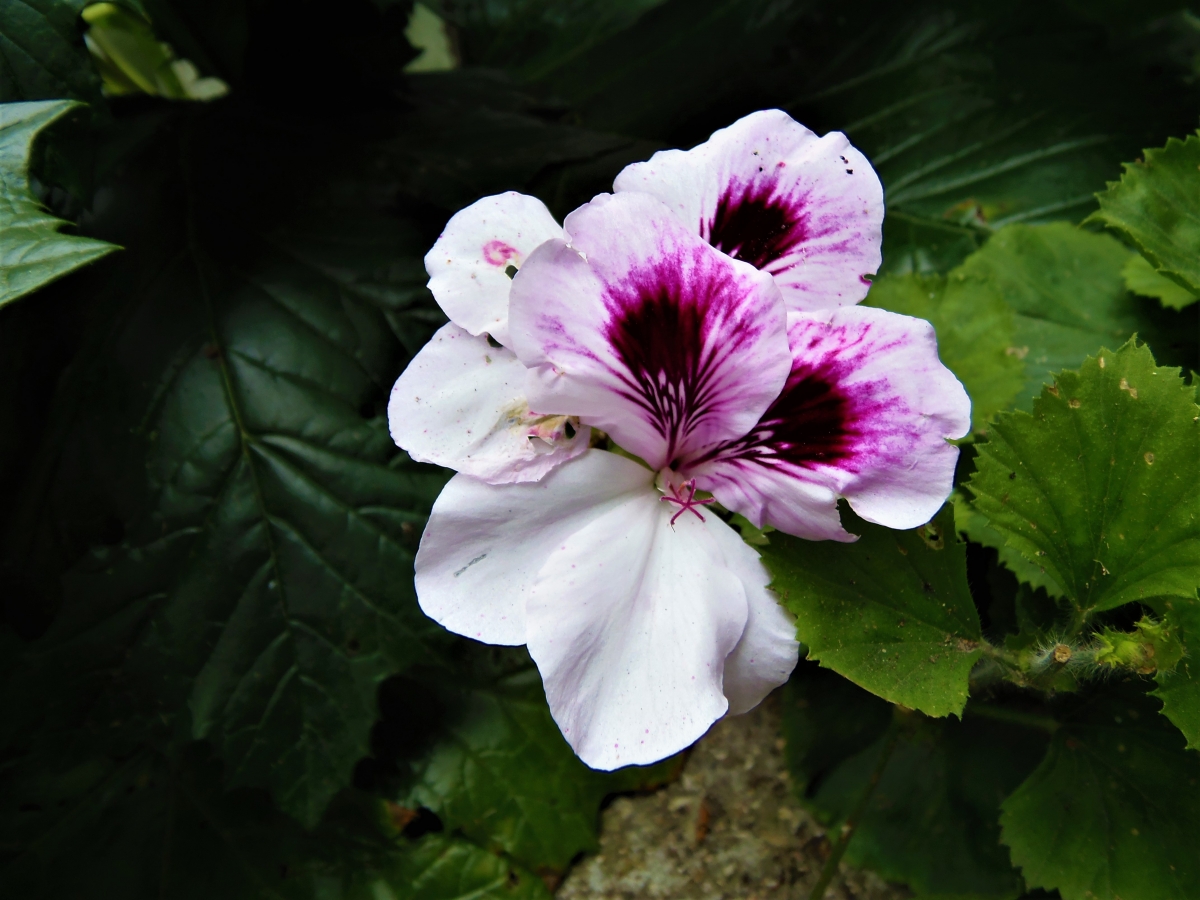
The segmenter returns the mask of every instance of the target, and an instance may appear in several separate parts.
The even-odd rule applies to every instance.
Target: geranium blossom
[[[958,450],[947,442],[969,428],[969,402],[960,384],[938,361],[933,331],[927,322],[850,304],[861,298],[827,288],[784,298],[791,272],[818,254],[799,241],[794,264],[749,263],[716,247],[713,234],[646,192],[626,190],[598,197],[566,218],[565,231],[535,246],[478,227],[451,259],[492,266],[483,248],[500,239],[520,262],[503,306],[488,292],[486,314],[450,311],[434,251],[427,259],[439,303],[468,327],[445,341],[471,341],[470,327],[504,334],[505,366],[471,360],[461,370],[521,392],[532,421],[579,421],[577,436],[552,448],[553,463],[523,481],[481,477],[474,460],[462,464],[435,504],[417,557],[416,590],[423,610],[450,630],[492,644],[526,644],[541,672],[552,714],[583,761],[599,769],[655,761],[686,747],[725,713],[747,711],[788,677],[797,659],[794,625],[767,588],[770,578],[755,553],[721,517],[711,502],[801,537],[853,540],[841,527],[836,504],[841,496],[866,520],[904,529],[927,522],[948,495]],[[429,447],[442,427],[461,444],[455,393],[437,410],[440,370],[424,365],[398,380],[389,409],[393,434],[404,449]],[[628,455],[580,445],[587,425],[600,429]],[[842,257],[856,280],[878,252],[874,249]],[[822,190],[819,177],[807,181],[811,203],[838,193]],[[823,211],[795,206],[804,222],[833,221]],[[817,268],[827,286],[851,282],[829,275],[832,263]],[[456,301],[476,289],[459,281]],[[420,356],[451,353],[437,344]]]

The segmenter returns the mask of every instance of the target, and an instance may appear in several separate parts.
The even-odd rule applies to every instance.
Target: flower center
[[[670,523],[673,527],[679,517],[690,511],[698,517],[702,522],[706,521],[698,507],[709,504],[714,502],[714,498],[696,499],[696,483],[694,478],[682,484],[669,483],[668,488],[669,492],[660,497],[660,502],[667,502],[676,504],[681,508],[671,518]]]

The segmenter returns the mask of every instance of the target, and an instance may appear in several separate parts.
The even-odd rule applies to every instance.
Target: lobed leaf
[[[118,247],[104,241],[60,233],[60,229],[69,223],[47,213],[31,192],[29,169],[34,142],[43,130],[78,107],[78,103],[68,100],[0,104],[0,307],[28,294],[42,286],[110,253]]]
[[[1110,183],[1106,191],[1097,195],[1101,208],[1090,218],[1104,223],[1136,245],[1162,275],[1189,291],[1194,299],[1200,292],[1200,133],[1183,139],[1170,138],[1164,148],[1144,150],[1142,159],[1126,165],[1120,182]]]
[[[1164,307],[1178,310],[1186,307],[1197,301],[1198,297],[1190,291],[1159,273],[1144,256],[1132,255],[1122,270],[1126,288],[1131,292],[1142,296],[1158,298]]]
[[[1067,716],[1054,735],[1044,761],[1002,805],[1002,837],[1029,886],[1059,891],[1064,900],[1174,900],[1200,892],[1200,756],[1186,751],[1179,733],[1155,713],[1155,704],[1135,690],[1119,690],[1110,695],[1089,697]]]
[[[1189,654],[1173,668],[1155,672],[1158,688],[1150,694],[1163,703],[1162,713],[1184,733],[1189,748],[1200,750],[1200,660],[1195,659],[1200,647],[1200,602],[1181,598],[1173,598],[1158,605],[1166,623],[1180,630],[1185,651],[1191,649]]]
[[[773,578],[772,588],[796,618],[798,639],[808,647],[808,656],[882,698],[936,716],[961,713],[967,698],[969,673],[980,655],[981,627],[966,581],[965,547],[955,536],[951,511],[947,507],[927,525],[911,531],[895,531],[853,518],[847,528],[862,535],[856,543],[812,542],[772,532],[770,544],[759,549]]]
[[[1105,350],[1076,372],[1062,372],[1055,386],[1044,390],[1031,415],[1020,411],[999,417],[986,444],[980,445],[975,472],[967,483],[975,508],[986,516],[991,528],[1003,534],[1007,545],[1044,569],[1072,602],[1080,621],[1100,611],[1161,596],[1195,598],[1200,576],[1200,493],[1195,469],[1200,458],[1200,429],[1192,389],[1181,382],[1177,370],[1155,367],[1150,351],[1131,342],[1115,353]]]
[[[1054,372],[1078,366],[1099,347],[1121,345],[1136,333],[1155,347],[1167,341],[1144,312],[1144,303],[1125,291],[1122,268],[1134,255],[1111,236],[1091,234],[1062,222],[1038,226],[1012,225],[996,233],[952,275],[977,283],[986,283],[999,290],[1015,314],[1014,352],[1025,362],[1026,382],[1020,406],[1026,409]]]

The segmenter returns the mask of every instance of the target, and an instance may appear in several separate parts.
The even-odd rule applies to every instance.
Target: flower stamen
[[[681,485],[670,485],[671,494],[660,497],[660,502],[670,502],[681,506],[680,510],[672,516],[669,524],[673,527],[677,519],[689,511],[696,515],[702,522],[707,521],[697,507],[715,502],[715,498],[696,499],[696,483],[693,479]],[[687,489],[687,497],[682,496],[681,489]]]

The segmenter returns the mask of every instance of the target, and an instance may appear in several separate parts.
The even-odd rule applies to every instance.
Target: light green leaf
[[[1122,273],[1126,288],[1131,292],[1141,296],[1157,298],[1162,302],[1163,306],[1174,309],[1183,309],[1199,299],[1197,295],[1156,271],[1151,264],[1144,256],[1132,255],[1123,268]]]
[[[1135,691],[1123,690],[1115,696],[1088,696],[1055,733],[1045,760],[1002,805],[1002,835],[1029,886],[1058,890],[1065,900],[1175,900],[1200,894],[1200,756],[1186,751],[1180,734],[1154,711],[1156,704]]]
[[[980,251],[968,258],[955,274],[967,279],[988,283],[999,289],[1016,314],[1014,347],[1026,365],[1027,380],[1020,406],[1026,408],[1055,371],[1077,367],[1101,346],[1121,346],[1135,333],[1156,346],[1157,332],[1141,312],[1142,302],[1125,291],[1122,269],[1133,254],[1112,237],[1088,233],[1063,222],[1039,226],[1013,225],[995,234]]]
[[[882,698],[937,716],[960,713],[966,703],[969,673],[980,654],[980,623],[967,585],[964,546],[955,537],[952,515],[948,506],[929,524],[913,531],[895,531],[851,517],[847,529],[862,536],[856,543],[812,542],[772,532],[770,544],[760,550],[773,579],[772,586],[786,607],[797,617],[797,634],[812,658]]]
[[[1197,469],[1200,458],[1200,431],[1193,389],[1183,384],[1176,369],[1156,368],[1149,350],[1130,343],[1115,353],[1106,350],[1086,362],[1079,372],[1063,372],[1034,404],[1033,414],[1018,412],[1000,416],[978,454],[975,472],[967,484],[977,510],[987,517],[991,528],[1003,534],[1008,545],[1045,570],[1072,602],[1079,622],[1098,611],[1161,596],[1194,598],[1200,578],[1200,490]]]
[[[992,527],[987,517],[977,510],[962,491],[955,491],[951,498],[954,510],[955,526],[958,531],[977,543],[997,550],[1000,561],[1022,581],[1036,588],[1044,588],[1052,597],[1063,597],[1063,590],[1046,571],[1044,565],[1030,560],[1007,544],[1004,533]]]
[[[117,249],[113,244],[88,238],[61,234],[59,230],[68,223],[47,213],[31,192],[29,182],[29,165],[34,142],[42,130],[80,105],[76,101],[55,101],[0,104],[0,307]]]
[[[1180,629],[1184,648],[1191,652],[1171,670],[1156,672],[1155,678],[1159,688],[1151,693],[1163,702],[1162,713],[1179,728],[1187,740],[1189,748],[1200,750],[1200,657],[1200,606],[1200,601],[1172,597],[1157,606],[1166,623]]]
[[[411,763],[417,779],[401,802],[406,807],[424,806],[436,812],[448,829],[457,830],[483,846],[496,847],[535,870],[564,871],[579,852],[596,850],[600,802],[611,792],[646,788],[666,780],[678,769],[678,759],[650,767],[630,767],[609,773],[589,769],[575,756],[550,715],[539,675],[527,657],[523,665],[511,674],[495,676],[457,696],[432,688],[445,709],[453,710],[438,739],[421,758]]]
[[[1143,150],[1143,160],[1125,164],[1125,172],[1120,180],[1098,195],[1101,207],[1091,218],[1105,223],[1135,244],[1164,276],[1190,291],[1193,296],[1200,295],[1200,133],[1181,140],[1171,137],[1164,148]]]
[[[975,431],[986,431],[987,424],[995,414],[1008,407],[1024,383],[1023,368],[1013,345],[1013,313],[997,290],[987,283],[958,277],[921,276],[911,274],[886,276],[873,283],[865,304],[928,320],[936,329],[939,359],[963,382],[972,401],[972,420]]]
[[[466,841],[443,835],[427,835],[398,860],[392,871],[363,883],[357,891],[347,893],[346,900],[550,900],[551,894],[539,877],[496,855]]]
[[[90,0],[0,0],[0,102],[25,100],[77,99],[92,103],[101,102],[100,83],[82,41],[78,15]]]

